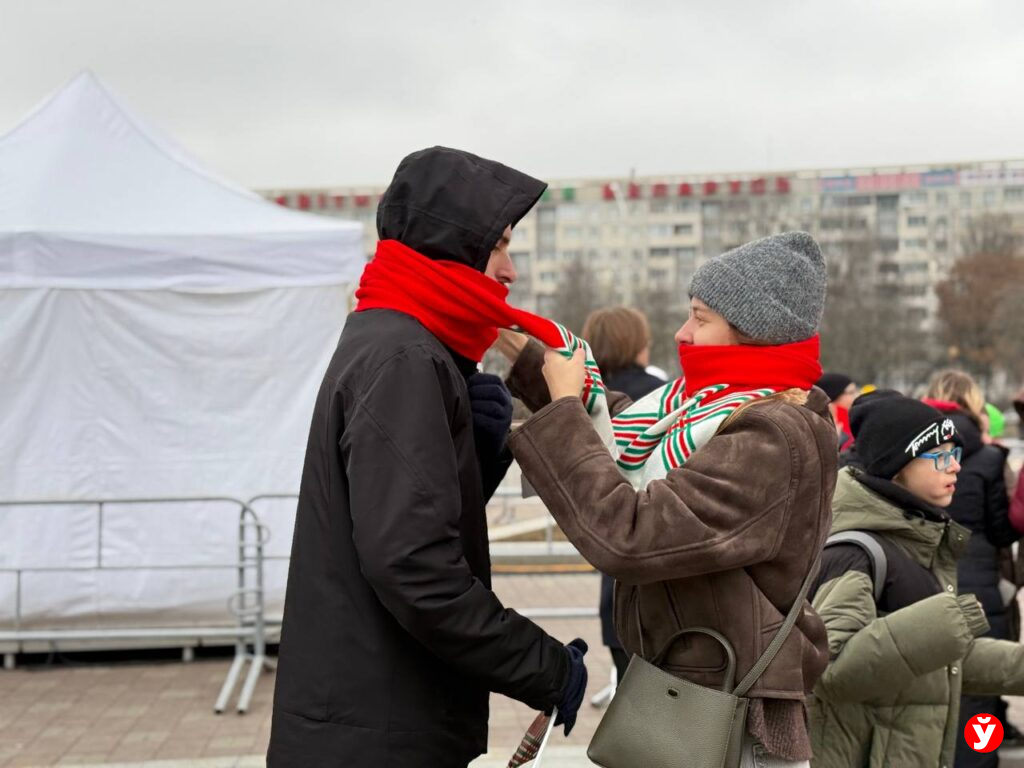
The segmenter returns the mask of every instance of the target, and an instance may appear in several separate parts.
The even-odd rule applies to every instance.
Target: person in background
[[[635,402],[667,382],[646,372],[650,351],[650,329],[646,316],[638,310],[624,306],[595,310],[586,318],[581,335],[589,344],[608,390],[623,393]],[[617,680],[622,680],[629,663],[629,657],[624,650],[615,632],[613,617],[614,579],[605,574],[601,575],[600,616],[603,642],[610,650],[617,673]]]
[[[972,533],[967,548],[957,563],[958,583],[961,594],[974,594],[983,606],[990,628],[985,636],[1000,639],[1017,639],[1017,628],[1010,626],[1011,617],[1016,618],[1016,613],[1008,610],[1016,592],[1013,583],[1002,578],[1001,569],[1004,551],[1021,537],[1009,520],[1009,502],[1005,480],[1007,449],[995,444],[985,444],[983,425],[985,402],[981,389],[969,374],[956,370],[945,370],[936,373],[930,381],[924,402],[938,409],[950,418],[955,425],[963,446],[962,467],[952,501],[947,510],[950,517]],[[960,709],[961,729],[975,714],[994,714],[1006,724],[1006,705],[997,697],[964,696]],[[963,739],[957,745],[956,765],[968,768],[993,768],[998,765],[997,753],[979,753],[970,749]]]
[[[840,451],[848,450],[854,444],[849,422],[849,410],[860,393],[859,389],[852,379],[846,374],[834,372],[826,372],[819,380],[816,385],[823,390],[830,400],[829,408],[836,426]]]
[[[1006,422],[1003,414],[998,407],[991,403],[986,402],[983,414],[983,420],[986,426],[985,433],[986,442],[993,442],[999,440],[1005,433]]]
[[[1016,482],[1013,498],[1011,504],[1010,516],[1011,522],[1017,531],[1024,535],[1024,466],[1022,466],[1020,474]],[[1013,405],[1018,417],[1018,437],[1024,439],[1024,388],[1014,395]]]
[[[861,466],[842,469],[833,501],[833,534],[856,531],[868,534],[884,553],[887,566],[885,581],[876,584],[875,570],[867,552],[855,543],[837,543],[825,548],[812,602],[827,627],[831,660],[818,685],[809,711],[815,768],[849,768],[853,766],[940,768],[951,766],[957,744],[964,741],[964,724],[957,725],[961,691],[977,695],[1024,694],[1024,647],[1016,643],[984,637],[989,626],[982,606],[973,594],[957,594],[957,559],[966,548],[969,532],[946,515],[957,487],[963,441],[951,417],[928,405],[898,393],[882,391],[854,407],[853,427]]]

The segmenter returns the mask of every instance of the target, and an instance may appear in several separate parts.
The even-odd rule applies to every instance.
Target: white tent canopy
[[[311,411],[318,386],[343,324],[350,288],[365,263],[361,225],[283,209],[217,177],[127,111],[91,73],[76,78],[0,140],[0,501],[207,496],[248,498],[263,493],[297,492]],[[231,510],[211,502],[173,511],[160,507],[110,507],[100,534],[91,507],[0,507],[0,627],[10,626],[15,603],[14,576],[3,569],[93,564],[135,564],[223,562],[227,543],[236,538],[237,518]],[[83,574],[23,575],[22,626],[86,622],[158,612],[163,622],[194,621],[211,613],[221,616],[233,574],[195,572],[178,576],[172,585],[160,574]],[[275,546],[286,551],[291,522],[285,510],[274,524]],[[284,577],[278,572],[268,585],[279,599]]]
[[[313,216],[279,207],[208,172],[185,153],[124,109],[98,79],[88,72],[78,76],[0,140],[0,287],[165,288],[228,290],[263,287],[325,285],[351,281],[361,265],[361,227],[355,223]]]

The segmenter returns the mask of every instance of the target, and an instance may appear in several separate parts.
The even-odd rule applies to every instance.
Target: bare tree
[[[1018,284],[1007,290],[1000,302],[995,308],[992,317],[994,355],[996,367],[1006,371],[1011,380],[1011,388],[1015,389],[1024,383],[1024,310],[1024,284]]]
[[[1011,253],[977,252],[960,258],[954,265],[948,277],[935,287],[940,301],[943,336],[950,349],[950,356],[958,363],[986,382],[996,368],[1000,367],[1000,346],[1014,341],[1003,341],[1003,337],[1012,335],[1017,322],[1013,315],[1021,313],[1021,305],[1016,301],[1024,285],[1024,259]]]
[[[961,238],[961,253],[967,257],[979,254],[989,254],[1007,257],[1018,255],[1021,243],[1019,235],[1014,231],[1012,217],[1005,213],[985,213],[980,216],[970,219]]]
[[[677,293],[664,288],[648,288],[637,293],[634,297],[633,305],[647,316],[651,334],[650,362],[668,372],[670,377],[680,375],[677,346],[674,340],[674,334],[685,320],[687,309],[680,301]]]
[[[574,333],[580,334],[586,317],[594,310],[607,304],[608,300],[598,284],[593,274],[581,257],[576,257],[568,266],[564,272],[557,288],[550,298],[550,317],[563,325]]]

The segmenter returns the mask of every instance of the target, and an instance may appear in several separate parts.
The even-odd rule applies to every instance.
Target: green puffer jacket
[[[908,555],[907,567],[917,563],[936,577],[935,594],[881,616],[874,599],[872,578],[862,571],[828,572],[828,548],[823,563],[823,579],[812,603],[826,625],[831,659],[810,703],[810,733],[814,753],[813,768],[950,768],[958,732],[959,695],[1024,694],[1024,646],[1009,642],[975,637],[988,628],[980,607],[972,595],[956,596],[956,560],[965,548],[970,533],[955,523],[906,514],[900,506],[859,482],[848,468],[841,472],[833,501],[833,533],[849,530],[869,531],[894,554]],[[899,578],[900,562],[889,562],[890,578]]]

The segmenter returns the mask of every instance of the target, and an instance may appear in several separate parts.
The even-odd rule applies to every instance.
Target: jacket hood
[[[851,530],[877,531],[904,536],[916,541],[930,542],[940,537],[947,526],[957,526],[943,509],[930,505],[895,483],[868,475],[856,468],[849,466],[840,470],[832,503],[833,519],[832,532]]]
[[[929,505],[893,483],[866,475],[855,468],[847,467],[839,472],[832,505],[833,521],[830,533],[854,530],[883,533],[888,537],[901,543],[923,564],[929,563],[935,551],[945,537],[955,557],[959,557],[965,550],[971,534],[968,529],[951,520],[944,510]],[[946,536],[947,530],[957,535]],[[885,486],[894,486],[895,490]]]
[[[490,255],[507,225],[515,226],[537,202],[547,185],[543,182],[494,161],[482,158],[467,152],[438,146],[413,153],[402,160],[378,207],[377,228],[379,240],[395,239],[431,259],[458,262],[483,272]]]

